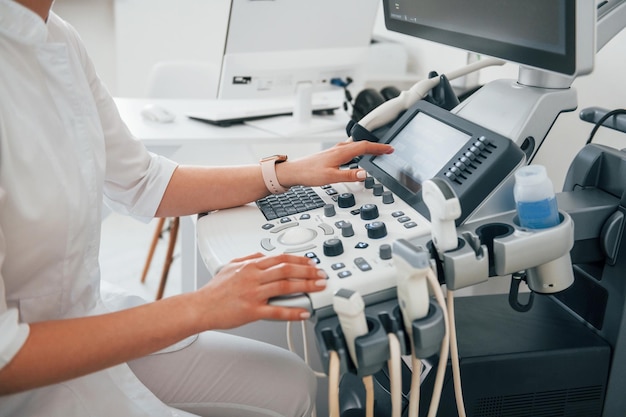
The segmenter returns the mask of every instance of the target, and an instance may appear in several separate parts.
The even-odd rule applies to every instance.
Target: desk
[[[181,99],[119,98],[115,98],[115,102],[122,117],[132,133],[149,147],[176,146],[193,145],[211,143],[222,144],[226,143],[233,144],[284,143],[290,141],[296,141],[300,143],[324,143],[341,141],[347,138],[343,128],[323,133],[299,135],[289,138],[270,133],[245,124],[240,124],[227,127],[221,127],[189,119],[186,115],[198,113],[213,100]],[[141,111],[147,104],[158,104],[178,115],[173,123],[162,123],[146,121],[141,117]],[[349,121],[348,116],[341,111],[333,116],[325,116],[332,120],[337,120],[343,127]]]
[[[230,164],[257,163],[260,157],[273,153],[287,153],[292,157],[318,150],[326,144],[338,142],[347,139],[344,129],[315,134],[308,134],[290,138],[277,135],[243,124],[221,127],[189,119],[186,115],[200,112],[211,100],[184,99],[114,98],[122,118],[133,135],[142,141],[150,151],[169,157],[181,163]],[[193,291],[197,286],[198,271],[207,271],[197,252],[195,224],[195,216],[181,217],[181,283],[183,292]],[[141,115],[141,111],[147,104],[157,104],[176,114],[176,119],[171,123],[146,122]],[[348,117],[345,113],[339,112],[331,118],[347,123]]]

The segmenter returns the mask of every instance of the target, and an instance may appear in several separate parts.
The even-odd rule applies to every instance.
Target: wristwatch
[[[287,155],[274,155],[265,157],[260,160],[261,169],[263,178],[266,186],[269,191],[273,194],[279,194],[287,192],[288,188],[283,187],[278,181],[275,168],[275,164],[281,163],[287,160]]]

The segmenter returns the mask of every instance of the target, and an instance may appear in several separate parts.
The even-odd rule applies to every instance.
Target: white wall
[[[117,69],[116,65],[117,61],[114,32],[114,5],[113,0],[56,0],[53,6],[53,10],[77,29],[94,61],[99,75],[105,82],[113,94],[117,96]]]
[[[77,28],[83,39],[101,77],[114,96],[135,97],[144,96],[146,89],[146,77],[152,65],[161,60],[189,60],[220,61],[224,45],[230,0],[56,0],[53,7],[54,11]]]
[[[56,0],[54,10],[77,28],[82,36],[101,76],[113,94],[119,96],[143,96],[145,89],[146,74],[153,63],[165,59],[191,59],[214,60],[219,58],[223,44],[227,12],[231,0]],[[626,86],[622,78],[626,71],[626,30],[612,40],[598,53],[595,68],[592,74],[577,79],[572,86],[578,90],[579,110],[591,106],[598,106],[610,109],[624,106]],[[468,55],[460,50],[386,31],[380,14],[373,31],[378,39],[390,39],[405,44],[408,52],[408,72],[412,75],[402,78],[390,75],[389,80],[404,86],[434,70],[441,73],[463,66]],[[560,115],[534,162],[546,165],[556,187],[560,189],[570,162],[584,143],[592,126],[579,120],[577,111]],[[503,67],[482,72],[481,79],[516,78],[516,66],[507,64]],[[619,147],[626,147],[623,135],[606,129],[600,129],[597,141]]]
[[[577,111],[563,114],[557,119],[535,161],[547,166],[549,174],[556,186],[561,187],[568,167],[575,155],[585,144],[593,125],[579,119],[579,111],[585,108],[596,106],[609,109],[622,108],[626,107],[626,84],[623,79],[626,72],[626,30],[623,30],[597,54],[593,74],[577,78],[572,86],[577,89],[579,106]],[[621,149],[626,148],[626,135],[613,130],[604,128],[599,130],[594,141]]]

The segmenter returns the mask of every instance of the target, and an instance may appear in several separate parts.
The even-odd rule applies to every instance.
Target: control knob
[[[373,195],[376,196],[381,196],[383,192],[384,189],[382,184],[378,183],[377,183],[373,185]]]
[[[324,241],[323,246],[323,251],[325,256],[331,257],[341,255],[344,251],[342,241],[336,238],[332,238]]]
[[[371,220],[375,219],[379,217],[379,213],[378,208],[375,204],[371,204],[369,203],[361,206],[360,211],[360,216],[362,220]]]
[[[382,200],[383,204],[391,204],[394,202],[394,198],[392,192],[390,191],[384,191],[382,194]]]
[[[341,227],[342,236],[345,237],[349,237],[354,236],[354,230],[352,224],[349,222],[344,222]]]
[[[356,204],[355,197],[353,193],[343,193],[338,196],[337,202],[339,207],[342,208],[347,208],[352,207]]]
[[[380,259],[387,260],[392,258],[392,250],[391,245],[387,244],[380,245],[379,252]]]
[[[369,238],[374,239],[384,238],[387,234],[386,226],[383,222],[375,221],[376,222],[369,223],[365,225],[367,232]]]

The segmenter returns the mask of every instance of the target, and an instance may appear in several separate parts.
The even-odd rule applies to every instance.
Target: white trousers
[[[129,366],[139,379],[162,401],[171,407],[204,417],[296,417],[309,416],[313,408],[316,396],[316,377],[308,366],[297,355],[279,347],[250,339],[218,332],[206,332],[199,335],[198,339],[185,348],[174,352],[152,355],[129,362]]]

